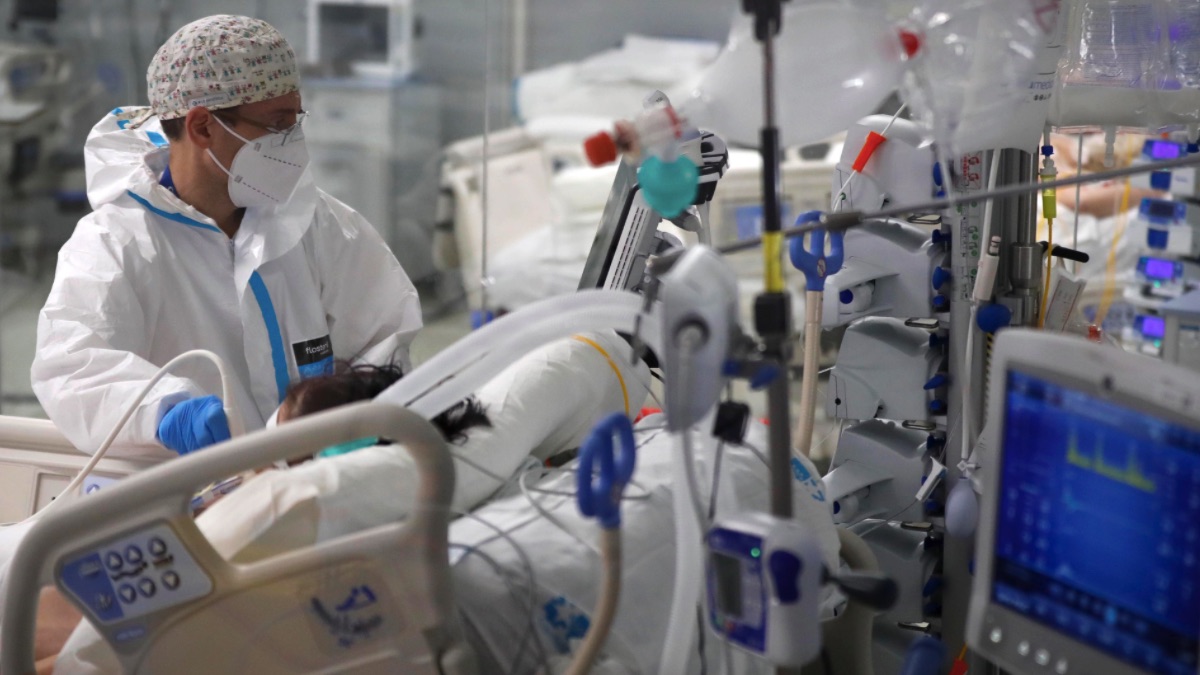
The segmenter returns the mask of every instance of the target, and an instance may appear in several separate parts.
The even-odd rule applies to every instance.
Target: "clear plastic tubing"
[[[703,576],[702,562],[704,558],[701,528],[693,505],[688,472],[694,470],[684,461],[672,462],[673,508],[675,528],[675,574],[670,612],[667,625],[668,630],[660,660],[659,675],[678,675],[687,672],[688,659],[693,652],[692,643],[695,633],[695,611],[700,599],[701,580]],[[677,450],[675,455],[678,461],[683,459],[683,435],[691,430],[685,430],[676,435]]]
[[[477,390],[525,354],[549,342],[583,332],[611,329],[631,332],[642,306],[642,296],[623,291],[589,290],[544,300],[502,317],[469,335],[416,369],[379,395],[376,400],[396,403],[428,417],[438,414]],[[661,354],[658,321],[642,321],[640,333],[644,342]]]

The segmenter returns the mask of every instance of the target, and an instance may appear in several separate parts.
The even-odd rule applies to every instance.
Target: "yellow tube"
[[[781,232],[772,232],[763,234],[764,268],[764,281],[765,291],[769,293],[782,293],[785,289],[782,254],[784,240]]]
[[[1048,307],[1050,286],[1052,274],[1053,248],[1053,235],[1054,227],[1053,218],[1047,218],[1048,244],[1046,254],[1046,271],[1045,278],[1039,323],[1039,328],[1044,327]]]

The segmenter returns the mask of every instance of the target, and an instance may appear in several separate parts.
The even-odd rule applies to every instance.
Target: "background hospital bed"
[[[90,456],[78,451],[49,421],[0,415],[0,524],[23,520],[47,504],[63,490],[78,471],[90,460]],[[157,464],[155,459],[105,459],[100,461],[95,471],[84,484],[84,490],[94,489]]]
[[[616,164],[595,168],[587,166],[582,151],[584,137],[612,126],[609,120],[592,117],[543,119],[490,135],[488,151],[488,227],[489,307],[513,309],[548,297],[576,290],[616,173]],[[438,245],[438,265],[460,269],[471,308],[480,306],[483,217],[483,139],[473,137],[446,148],[442,174],[444,210]],[[721,245],[757,235],[761,223],[761,160],[756,151],[731,149],[727,174],[719,182],[708,216],[713,245]],[[781,173],[785,222],[802,212],[829,208],[834,168],[841,153],[841,140],[787,150]],[[743,308],[753,307],[752,297],[761,291],[761,254],[734,255],[730,260],[738,274]],[[795,274],[796,298],[803,302],[802,278]],[[692,242],[695,238],[664,223],[659,229],[672,230]]]

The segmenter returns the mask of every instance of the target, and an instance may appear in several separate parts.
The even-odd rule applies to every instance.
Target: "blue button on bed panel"
[[[69,562],[63,566],[60,577],[63,584],[76,599],[90,610],[97,619],[103,622],[111,622],[123,618],[124,614],[99,553],[94,552]]]

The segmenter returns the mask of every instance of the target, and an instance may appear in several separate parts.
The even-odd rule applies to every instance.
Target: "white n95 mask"
[[[272,207],[288,202],[296,189],[309,163],[309,156],[303,132],[299,125],[285,132],[271,133],[253,140],[248,140],[232,130],[218,117],[214,116],[218,123],[233,136],[243,141],[244,145],[235,156],[229,169],[222,166],[210,149],[206,151],[213,160],[229,177],[229,195],[234,205],[240,207]]]

